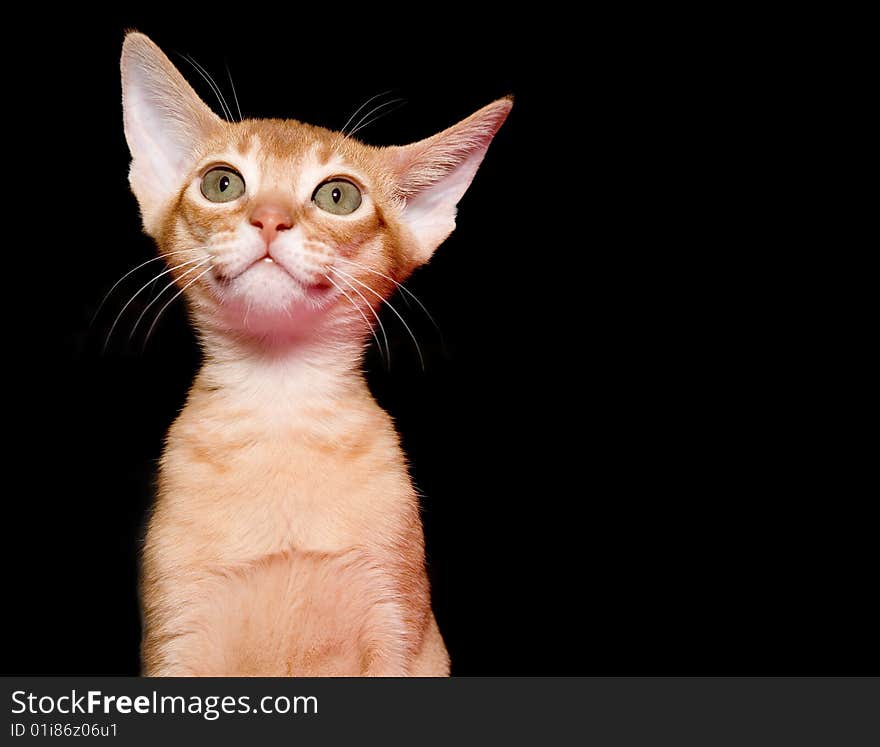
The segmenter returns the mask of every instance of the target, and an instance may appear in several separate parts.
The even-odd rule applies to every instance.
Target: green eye
[[[245,184],[241,175],[229,167],[218,167],[210,170],[202,177],[201,186],[201,191],[205,198],[213,202],[221,203],[235,200],[245,193]]]
[[[333,179],[322,184],[314,191],[313,198],[314,203],[323,210],[338,215],[346,215],[355,211],[361,205],[361,194],[358,188],[350,182],[339,179]]]

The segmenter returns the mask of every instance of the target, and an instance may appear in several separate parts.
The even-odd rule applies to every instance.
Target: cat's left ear
[[[427,261],[442,241],[446,239],[455,227],[456,206],[469,186],[494,136],[510,112],[513,102],[512,97],[506,97],[489,104],[459,123],[427,139],[405,146],[385,149],[391,157],[399,192],[404,200],[403,219],[417,241],[412,260],[417,265]]]
[[[140,205],[145,227],[152,234],[163,205],[179,191],[197,156],[200,144],[207,138],[220,131],[224,123],[200,98],[159,47],[143,34],[132,32],[125,37],[121,58],[124,128],[132,158],[129,181]]]

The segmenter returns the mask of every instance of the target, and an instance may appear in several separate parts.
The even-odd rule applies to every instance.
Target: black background
[[[740,93],[723,68],[705,67],[713,31],[686,48],[654,38],[651,18],[588,18],[575,28],[563,18],[450,16],[428,22],[407,14],[391,25],[380,17],[254,8],[252,13],[194,23],[137,16],[38,18],[6,31],[28,40],[31,52],[9,61],[7,164],[6,310],[8,467],[5,494],[7,564],[5,674],[135,674],[138,670],[137,552],[163,434],[181,406],[199,358],[181,305],[169,310],[146,349],[125,339],[143,305],[136,301],[102,354],[112,317],[149,275],[140,271],[89,325],[103,295],[123,272],[153,256],[126,181],[128,157],[122,132],[118,63],[124,28],[137,27],[164,48],[215,109],[210,90],[175,52],[191,53],[229,91],[224,65],[229,64],[245,116],[279,116],[339,128],[362,101],[384,90],[406,98],[406,105],[360,133],[371,144],[401,143],[428,136],[503,94],[515,93],[516,104],[460,208],[457,231],[409,284],[437,319],[445,345],[426,319],[394,297],[426,351],[427,372],[421,372],[411,342],[393,314],[382,313],[393,344],[390,373],[372,349],[365,362],[373,392],[397,422],[423,502],[434,606],[458,675],[865,673],[878,670],[873,635],[866,494],[855,489],[824,420],[835,406],[820,372],[827,361],[805,342],[822,325],[800,294],[778,231],[760,223],[768,206],[757,197],[763,177],[734,167],[753,140],[762,102],[727,99]]]

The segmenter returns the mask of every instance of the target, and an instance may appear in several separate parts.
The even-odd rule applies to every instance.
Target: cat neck
[[[199,386],[228,400],[283,416],[312,407],[317,403],[328,403],[356,397],[371,397],[361,369],[365,343],[361,338],[314,334],[305,337],[279,340],[230,333],[225,330],[200,325],[200,337],[204,352],[204,362],[198,378]]]

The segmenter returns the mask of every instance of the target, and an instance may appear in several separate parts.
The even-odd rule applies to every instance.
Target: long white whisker
[[[198,251],[198,249],[188,249],[167,253],[167,254],[154,257],[138,265],[134,268],[125,273],[122,277],[117,280],[104,297],[98,306],[91,320],[90,325],[93,325],[97,317],[107,301],[112,294],[123,281],[135,272],[151,263],[163,260],[165,257]]]
[[[349,274],[335,268],[331,268],[335,272],[348,278],[360,285],[380,299],[380,301],[390,308],[406,329],[413,341],[416,347],[422,370],[425,370],[424,359],[418,341],[409,326],[397,310],[385,299],[381,295],[368,285]]]
[[[239,122],[243,121],[243,116],[238,99],[236,90],[228,65],[225,65],[227,74],[233,94],[237,110],[239,117]]]
[[[234,118],[226,103],[221,91],[208,72],[193,58],[187,55],[182,55],[196,70],[208,84],[217,97],[223,111],[224,117],[228,117],[229,120],[234,121]]]
[[[394,98],[380,103],[365,113],[352,128],[347,136],[350,136],[352,132],[356,131],[362,122],[377,112],[386,107],[395,103],[400,103],[403,99],[401,98]]]
[[[384,96],[390,93],[390,90],[388,90],[370,97],[359,106],[349,118],[338,133],[333,145],[332,150],[335,150],[341,136],[344,137],[346,128],[349,126],[354,119],[366,106],[379,97]]]
[[[378,324],[385,343],[387,354],[387,366],[390,371],[391,359],[391,354],[389,341],[383,324],[378,314],[363,294],[355,287],[343,277],[338,278],[348,287],[362,299],[367,307],[372,313]],[[339,274],[340,271],[331,267],[330,271]]]
[[[203,262],[202,257],[189,260],[174,267],[167,269],[153,278],[141,287],[129,300],[123,307],[115,319],[107,336],[102,350],[106,352],[110,340],[115,329],[124,313],[133,301],[157,279],[179,268],[198,262]]]
[[[145,348],[156,325],[164,312],[171,304],[175,300],[191,286],[206,274],[212,270],[212,267],[209,267],[190,281],[177,292],[160,310],[149,329],[144,341],[144,345],[143,348]]]
[[[165,292],[176,284],[180,280],[201,268],[205,264],[211,261],[208,256],[199,263],[182,273],[179,278],[172,279],[167,285],[163,287],[160,291],[144,308],[133,326],[128,339],[132,340],[140,323],[148,311],[162,296]]]
[[[402,99],[397,99],[386,103],[390,104],[398,102],[398,106],[392,108],[380,113],[375,113],[379,109],[374,110],[374,115],[368,120],[359,124],[349,133],[347,137],[351,138],[358,132],[385,116],[395,111],[406,103]]]
[[[382,352],[381,344],[369,319],[357,303],[328,275],[324,274],[325,278],[345,297],[360,314],[363,318],[374,340],[375,340],[380,353]]]
[[[194,57],[190,56],[191,60],[197,68],[203,75],[214,90],[225,112],[227,113],[230,120],[235,121],[231,110],[219,85],[210,73]]]
[[[360,263],[340,257],[338,260],[355,266],[371,273],[382,277],[393,283],[403,292],[410,296],[419,306],[429,319],[438,332],[442,334],[438,324],[425,306],[418,297],[403,284],[395,280],[389,276]],[[407,302],[405,296],[403,301]]]
[[[349,118],[341,129],[340,132],[344,133],[346,129],[360,112],[368,105],[376,99],[382,96],[389,94],[392,91],[388,90],[372,96],[360,105]]]

